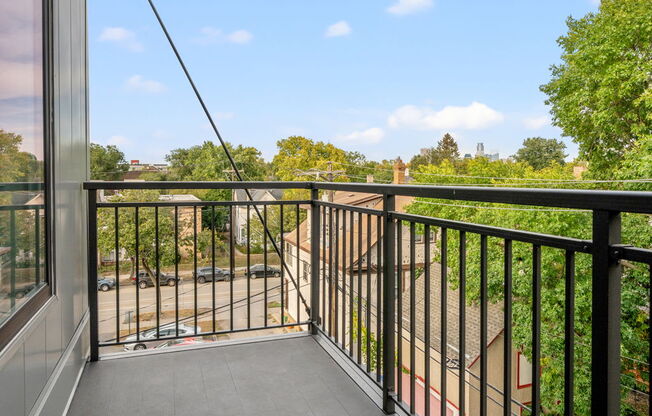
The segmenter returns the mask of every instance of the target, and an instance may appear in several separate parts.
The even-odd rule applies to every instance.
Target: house
[[[246,228],[248,219],[247,216],[247,206],[239,205],[235,208],[234,222],[235,236],[235,240],[237,244],[243,245],[247,243],[247,233]],[[283,190],[274,189],[264,190],[250,190],[252,200],[257,202],[276,201],[280,200],[283,195]],[[249,198],[243,189],[234,190],[233,196],[233,200],[238,202],[249,201]],[[250,208],[249,213],[250,217],[256,214]]]
[[[328,209],[323,219],[323,225],[327,238],[320,251],[320,263],[329,265],[331,253],[329,237],[331,223],[334,228],[338,224],[337,233],[341,237],[344,232],[348,242],[345,247],[341,243],[336,245],[337,252],[332,253],[334,267],[336,257],[338,260],[337,269],[339,273],[361,272],[366,273],[370,269],[372,288],[376,287],[376,276],[378,269],[378,254],[379,240],[382,236],[382,232],[379,233],[377,216],[360,215],[341,211],[332,218]],[[310,262],[311,245],[310,236],[310,215],[300,225],[298,230],[288,231],[283,237],[285,263],[289,266],[290,270],[304,282],[308,281],[311,269]],[[325,193],[321,199],[325,201],[330,199],[335,204],[378,210],[383,209],[383,196],[378,194],[357,192],[337,191],[330,195]],[[409,270],[410,236],[410,229],[404,226],[401,239],[404,256],[401,272],[404,279]],[[425,244],[423,234],[415,233],[415,267],[423,267]],[[406,182],[406,166],[399,157],[394,166],[393,184],[401,184]],[[399,212],[405,212],[406,207],[415,201],[413,197],[397,196],[395,200],[395,209]],[[296,295],[292,295],[295,287],[289,282],[288,300],[287,304],[290,315],[296,310]],[[301,285],[303,298],[309,297],[305,286]],[[430,242],[435,243],[436,233],[431,233]],[[434,253],[435,244],[431,244],[431,254]],[[333,244],[335,245],[336,237],[333,231]],[[344,264],[342,260],[345,253],[346,257]],[[362,283],[366,286],[366,281]]]
[[[460,328],[459,324],[460,310],[460,292],[449,285],[447,291],[447,349],[446,354],[447,370],[447,407],[454,416],[459,408],[459,380],[460,368],[463,368],[466,388],[463,392],[465,398],[467,413],[471,415],[480,414],[479,380],[480,376],[480,309],[477,304],[465,305],[465,355],[462,359],[459,354]],[[404,375],[403,386],[403,400],[409,401],[409,374],[413,370],[417,379],[423,380],[425,356],[424,351],[425,341],[425,279],[421,276],[415,280],[415,317],[410,317],[411,293],[409,285],[403,286],[401,319],[402,323],[402,357],[399,358]],[[503,391],[503,350],[504,340],[503,311],[502,304],[488,303],[487,318],[487,380],[490,386],[488,390],[487,411],[488,416],[498,416],[503,414],[502,395],[492,388]],[[441,265],[433,261],[430,268],[430,291],[431,295],[429,327],[430,331],[430,369],[431,401],[436,401],[438,408],[441,377],[441,347]],[[511,379],[512,405],[512,413],[520,415],[523,408],[517,404],[528,405],[531,399],[531,365],[518,349],[513,347],[511,355],[512,371]],[[410,369],[410,325],[412,318],[416,329],[415,368]]]

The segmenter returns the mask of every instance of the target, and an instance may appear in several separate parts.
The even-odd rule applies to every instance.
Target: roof
[[[267,194],[271,195],[274,200],[280,200],[283,195],[283,190],[277,189],[263,190],[265,189],[252,189],[250,191],[253,201],[261,201]],[[236,189],[234,201],[247,201],[248,199],[247,195],[244,189]]]
[[[358,249],[359,235],[357,226],[350,230],[350,214],[347,214],[347,225],[349,229],[346,236],[346,260],[347,268],[350,261],[351,235],[353,236],[353,260],[354,264],[358,264],[359,254],[365,256],[367,252],[367,247],[374,247],[378,239],[378,234],[376,224],[376,218],[372,217],[371,234],[367,234],[367,223],[370,216],[362,214],[362,246],[360,252]],[[383,210],[383,196],[378,194],[342,191],[338,191],[334,193],[333,202],[339,204],[363,207],[379,210]],[[309,232],[309,220],[307,219],[299,225],[299,247],[306,252],[310,252],[311,248]],[[405,207],[414,201],[414,197],[397,196],[395,200],[396,211],[401,212],[405,212]],[[297,234],[295,229],[284,234],[284,240],[294,246],[297,246]],[[342,255],[344,251],[343,245],[339,243],[338,248],[339,267],[342,266]],[[328,259],[330,251],[322,247],[320,259]],[[354,218],[357,218],[358,214],[354,212]]]
[[[441,320],[441,300],[439,295],[441,291],[441,266],[437,263],[432,263],[430,270],[430,292],[431,296],[430,313],[430,340],[431,346],[435,351],[440,351]],[[450,282],[447,292],[447,339],[448,349],[446,355],[448,359],[459,360],[459,298],[460,294],[458,290],[450,288]],[[467,368],[469,367],[480,354],[480,307],[476,304],[470,305],[466,304],[466,314],[465,325],[466,341],[465,350]],[[416,278],[415,295],[415,307],[416,337],[423,341],[425,325],[425,291],[424,276]],[[498,336],[503,329],[503,315],[502,304],[489,303],[487,319],[488,329],[488,344]],[[402,304],[403,302],[402,312],[403,328],[409,330],[410,320],[410,290],[406,287],[403,293]]]
[[[171,195],[160,195],[159,198],[160,201],[177,202],[190,202],[201,201],[199,198],[191,194],[173,194]]]

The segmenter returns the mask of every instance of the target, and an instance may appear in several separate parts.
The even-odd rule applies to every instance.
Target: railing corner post
[[[384,277],[383,286],[382,316],[383,328],[382,346],[383,358],[383,381],[382,385],[383,395],[383,411],[388,414],[393,414],[395,411],[395,403],[392,397],[395,389],[395,357],[394,353],[395,349],[395,320],[396,274],[395,267],[396,227],[390,215],[395,209],[395,195],[385,193],[383,206],[384,216],[383,253],[383,273]]]
[[[88,212],[87,249],[88,281],[87,281],[89,316],[90,344],[90,361],[94,362],[98,360],[99,356],[98,309],[97,270],[97,262],[98,258],[97,245],[97,192],[93,189],[88,189]]]
[[[620,327],[621,299],[621,277],[622,271],[619,261],[610,255],[610,249],[612,245],[620,243],[621,235],[621,213],[613,211],[595,210],[593,214],[593,224],[592,291],[592,349],[591,414],[596,415],[600,414],[616,416],[620,414],[620,357],[621,335]]]
[[[310,229],[311,249],[311,263],[310,270],[311,274],[310,309],[311,335],[317,335],[320,322],[319,311],[319,298],[320,300],[319,285],[320,243],[320,217],[319,208],[317,204],[319,197],[318,189],[312,187],[311,192],[311,225]]]

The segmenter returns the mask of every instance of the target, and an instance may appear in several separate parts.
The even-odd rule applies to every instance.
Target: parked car
[[[161,344],[156,346],[155,349],[170,347],[184,346],[193,345],[204,344],[207,342],[200,338],[196,338],[190,337],[188,338],[169,340]]]
[[[98,291],[108,292],[111,288],[115,287],[116,283],[115,279],[111,278],[100,278],[102,279],[98,279],[97,286]]]
[[[274,267],[268,265],[266,270],[264,264],[256,264],[251,266],[249,272],[249,276],[251,279],[255,279],[259,277],[280,277],[282,271],[278,268]]]
[[[147,349],[146,341],[156,341],[156,328],[153,328],[140,332],[140,338],[138,342],[136,342],[137,338],[136,334],[126,337],[124,341],[134,341],[133,343],[125,344],[123,348],[125,351],[136,350],[142,350]],[[176,328],[175,323],[168,323],[170,324],[161,325],[159,329],[159,337],[165,337],[176,336]],[[190,335],[194,335],[200,333],[201,329],[199,326],[195,327],[183,324],[179,324],[178,332],[179,336]]]
[[[138,280],[134,275],[131,279],[132,284],[138,284],[139,288],[144,289],[150,287],[155,286],[153,280],[146,271],[142,271],[138,273]],[[180,280],[180,277],[164,273],[159,273],[159,283],[161,286],[166,285],[172,287],[176,285]]]
[[[212,267],[204,267],[197,269],[196,277],[197,283],[204,283],[207,281],[213,281],[213,271]],[[230,271],[215,267],[214,271],[215,281],[230,281],[231,277]]]

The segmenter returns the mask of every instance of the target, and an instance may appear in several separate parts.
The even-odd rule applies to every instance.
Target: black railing
[[[500,409],[500,414],[541,413],[542,338],[553,335],[542,329],[542,295],[548,295],[542,286],[550,277],[541,275],[547,252],[559,260],[565,290],[558,308],[563,308],[563,377],[558,380],[564,415],[575,415],[576,333],[576,256],[590,257],[591,316],[590,401],[591,414],[619,415],[621,405],[621,261],[626,260],[652,269],[652,250],[620,244],[621,213],[652,214],[652,193],[636,192],[554,190],[296,182],[89,182],[89,254],[98,252],[98,218],[107,209],[115,217],[112,225],[105,220],[101,234],[114,229],[115,277],[120,280],[120,252],[125,250],[120,231],[121,211],[134,217],[135,257],[142,253],[140,230],[143,212],[153,209],[154,241],[144,242],[154,247],[153,281],[156,294],[154,336],[146,339],[158,341],[188,337],[178,331],[179,324],[192,319],[196,335],[211,336],[255,329],[310,325],[312,333],[324,335],[382,390],[384,411],[391,413],[397,405],[411,414],[430,415],[434,399],[442,416],[452,409],[460,414],[488,414]],[[592,238],[580,239],[414,215],[396,208],[399,196],[578,209],[592,211]],[[153,189],[297,189],[310,190],[310,199],[293,201],[165,202],[97,202],[96,190]],[[191,236],[193,266],[192,314],[180,317],[179,288],[175,280],[173,333],[165,336],[159,333],[171,324],[162,323],[160,248],[163,244],[160,223],[162,215],[173,215],[174,277],[179,276],[179,235]],[[140,283],[135,287],[136,333],[126,333],[120,321],[120,284],[115,292],[115,327],[107,338],[100,339],[97,290],[97,256],[89,256],[92,360],[97,359],[99,347],[134,343],[142,341]],[[260,208],[265,271],[268,264],[268,241],[273,241],[272,257],[278,258],[280,280],[270,288],[266,271],[261,293],[251,293],[251,210]],[[215,210],[228,209],[226,234],[229,277],[226,301],[221,307],[216,300],[216,235]],[[234,299],[234,220],[238,207],[246,208],[246,293],[241,300]],[[532,379],[528,397],[513,390],[514,348],[526,350]],[[530,308],[529,342],[522,346],[514,346],[514,299]],[[358,205],[327,202],[319,193],[332,191],[361,192],[378,195],[377,200]],[[198,309],[198,259],[209,262],[212,272],[209,307]],[[502,371],[497,375],[489,372],[490,348],[497,318],[502,326]],[[206,256],[198,256],[198,208],[213,215],[203,224],[211,231]],[[192,232],[179,233],[180,209],[192,208]],[[262,296],[264,305],[262,324],[256,326],[251,311],[255,296]],[[515,263],[520,277],[527,265],[528,290],[515,292]],[[269,300],[280,303],[280,322],[268,323]],[[239,302],[246,306],[246,324],[234,324],[234,311]],[[267,213],[278,208],[279,224],[272,232]],[[198,331],[199,317],[208,312],[212,326]],[[229,325],[222,329],[215,325],[221,312],[227,311]],[[498,290],[503,300],[497,309],[489,294]],[[478,333],[469,333],[470,319],[478,319]],[[467,296],[471,285],[478,294],[474,304]],[[135,273],[138,277],[143,259],[135,259]],[[297,299],[289,300],[287,294],[293,291]],[[472,318],[471,308],[477,308],[477,318]],[[308,266],[310,278],[302,282]],[[291,212],[292,225],[284,221]],[[649,407],[649,392],[643,392]]]

